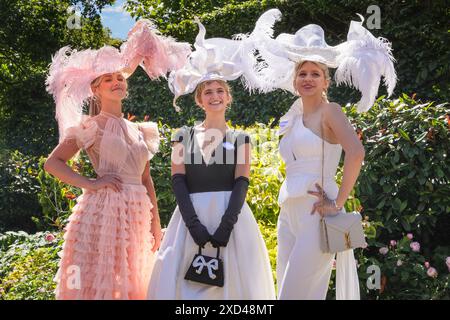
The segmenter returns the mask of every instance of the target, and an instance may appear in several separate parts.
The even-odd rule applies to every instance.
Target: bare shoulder
[[[324,111],[326,115],[331,115],[339,113],[339,114],[343,114],[342,108],[338,103],[334,102],[330,102],[325,105]]]
[[[324,115],[326,119],[331,121],[334,120],[346,120],[347,118],[341,107],[338,103],[332,102],[328,103],[327,103],[324,109]]]

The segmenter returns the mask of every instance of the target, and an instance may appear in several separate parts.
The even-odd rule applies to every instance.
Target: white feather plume
[[[350,27],[346,42],[336,47],[340,53],[338,57],[338,67],[335,76],[336,83],[355,87],[362,95],[360,100],[357,104],[357,112],[366,112],[372,107],[377,95],[381,77],[383,77],[389,96],[392,94],[396,84],[397,78],[393,63],[395,60],[392,55],[391,45],[385,38],[376,38],[367,30],[362,26],[362,22],[352,21]]]
[[[278,62],[279,58],[270,51],[267,47],[273,46],[277,47],[278,45],[273,38],[274,30],[274,24],[281,19],[281,12],[277,9],[272,9],[265,12],[260,16],[255,24],[255,28],[246,39],[244,51],[251,54],[251,57],[249,54],[245,67],[242,79],[245,87],[251,92],[257,90],[264,93],[273,90],[280,81],[279,80],[277,74],[274,74],[271,69],[267,69],[267,66]]]

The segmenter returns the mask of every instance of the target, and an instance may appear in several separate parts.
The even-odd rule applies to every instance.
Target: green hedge
[[[365,212],[370,218],[383,223],[382,239],[387,240],[389,236],[399,237],[404,232],[414,232],[425,245],[425,250],[432,249],[438,244],[450,245],[450,235],[448,231],[450,227],[450,161],[448,153],[450,149],[450,138],[449,123],[450,109],[448,104],[421,103],[403,94],[399,99],[393,100],[378,99],[378,102],[368,114],[360,115],[350,114],[355,126],[361,130],[363,144],[366,149],[366,157],[355,193],[361,202]]]
[[[57,285],[53,280],[58,267],[59,258],[58,254],[61,250],[63,241],[61,233],[54,235],[48,232],[41,232],[30,235],[22,231],[18,232],[7,232],[0,235],[0,300],[43,300],[54,299],[54,291]]]
[[[25,155],[17,151],[3,154],[0,160],[0,232],[4,232],[8,230],[26,230],[34,233],[37,229],[35,224],[31,219],[32,216],[40,214],[41,209],[36,195],[40,192],[40,187],[37,178],[38,170],[37,157]]]

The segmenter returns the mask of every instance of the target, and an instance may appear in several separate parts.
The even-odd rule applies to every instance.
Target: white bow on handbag
[[[208,276],[212,279],[216,279],[216,275],[213,272],[213,270],[218,270],[218,260],[216,259],[212,259],[208,262],[205,261],[204,257],[200,255],[193,261],[192,265],[194,268],[198,268],[195,273],[201,274],[204,267],[207,267],[208,272]]]

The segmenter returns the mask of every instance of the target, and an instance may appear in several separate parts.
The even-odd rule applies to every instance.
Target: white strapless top
[[[286,178],[281,187],[278,200],[280,205],[289,198],[303,196],[307,195],[307,190],[316,190],[315,183],[321,184],[322,146],[322,139],[309,129],[303,125],[303,110],[301,99],[297,99],[289,110],[280,120],[280,129],[279,134],[283,136],[279,145],[279,152],[286,164]],[[341,144],[331,144],[324,140],[324,191],[331,197],[336,197],[338,192],[338,187],[335,182],[334,179],[341,155],[342,149]]]

